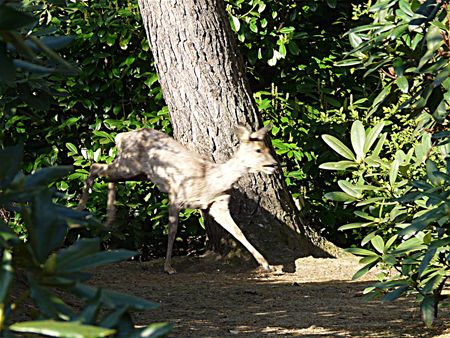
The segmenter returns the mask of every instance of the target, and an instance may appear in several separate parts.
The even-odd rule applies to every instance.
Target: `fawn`
[[[118,157],[110,164],[93,164],[78,208],[84,209],[90,189],[96,177],[106,177],[108,181],[107,225],[111,223],[115,215],[114,203],[115,199],[114,182],[130,180],[149,180],[156,184],[160,191],[168,193],[169,199],[169,227],[167,251],[164,267],[165,272],[172,274],[176,272],[171,265],[172,249],[177,230],[179,211],[184,208],[207,210],[212,217],[226,230],[234,236],[253,256],[263,268],[270,269],[268,262],[248,241],[231,217],[229,209],[230,189],[237,180],[248,173],[263,172],[271,175],[276,169],[277,163],[264,143],[267,127],[251,132],[243,126],[238,126],[236,132],[241,144],[231,159],[219,164],[206,159],[182,145],[169,136],[159,131],[150,129],[142,129],[118,134],[115,139],[118,151]]]

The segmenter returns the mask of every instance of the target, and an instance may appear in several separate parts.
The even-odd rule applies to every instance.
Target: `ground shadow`
[[[432,337],[443,332],[450,319],[448,311],[442,313],[437,327],[432,330],[426,330],[423,326],[417,306],[412,299],[404,299],[391,303],[383,303],[379,301],[364,302],[362,291],[371,282],[350,282],[347,277],[354,271],[348,271],[348,265],[337,265],[329,260],[316,261],[308,258],[300,264],[306,268],[293,274],[242,272],[241,268],[230,272],[222,263],[204,263],[200,259],[184,258],[183,262],[174,262],[179,274],[170,276],[161,272],[161,262],[147,263],[143,266],[136,263],[124,263],[96,271],[94,283],[120,291],[131,293],[161,303],[161,308],[152,312],[136,314],[137,323],[142,325],[154,322],[167,321],[175,325],[171,337],[259,337],[272,336],[289,337],[293,336],[310,337]],[[326,280],[340,275],[345,275],[343,280]]]

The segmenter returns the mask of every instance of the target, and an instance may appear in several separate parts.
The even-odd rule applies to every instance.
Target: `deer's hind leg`
[[[107,209],[107,213],[106,226],[110,226],[114,220],[115,218],[116,211],[115,204],[114,206],[116,196],[115,187],[115,183],[113,182],[108,182],[108,188]]]
[[[100,164],[96,163],[91,166],[90,172],[87,180],[86,181],[84,189],[78,205],[76,210],[83,210],[85,207],[89,196],[90,190],[92,187],[93,183],[95,179],[96,178],[100,176],[105,176],[109,166],[106,164]]]
[[[270,270],[271,268],[269,264],[262,254],[248,241],[243,233],[240,229],[236,224],[232,218],[229,211],[229,200],[230,196],[226,195],[212,203],[209,209],[209,214],[226,230],[248,250],[259,264],[266,270]]]
[[[174,202],[169,205],[169,225],[168,240],[167,249],[164,267],[164,271],[169,274],[173,274],[177,271],[172,267],[171,262],[173,246],[177,231],[178,225],[178,221],[180,209],[178,207]]]
[[[138,175],[138,168],[131,167],[128,162],[119,155],[112,164],[102,164],[96,163],[91,166],[90,172],[77,209],[81,210],[85,208],[94,180],[98,177],[107,177],[110,181],[108,184],[107,217],[106,225],[108,226],[112,224],[115,216],[115,208],[114,204],[115,200],[115,184],[111,181],[124,181]]]

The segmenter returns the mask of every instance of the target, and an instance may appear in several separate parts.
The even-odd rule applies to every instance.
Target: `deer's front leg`
[[[169,204],[169,226],[168,241],[167,250],[164,267],[164,271],[169,274],[173,274],[177,272],[171,265],[171,261],[173,246],[177,231],[178,223],[179,212],[179,208],[174,204]]]
[[[229,211],[229,196],[224,196],[217,200],[210,206],[209,213],[222,227],[230,233],[252,254],[255,259],[264,269],[269,270],[271,268],[268,262],[246,238],[240,229],[236,224],[232,218]]]

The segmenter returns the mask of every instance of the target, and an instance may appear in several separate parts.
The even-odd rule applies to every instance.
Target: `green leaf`
[[[357,210],[353,212],[355,213],[353,214],[357,215],[357,216],[370,221],[374,221],[375,219],[376,218],[372,216],[367,213],[362,211]]]
[[[20,243],[21,241],[11,228],[1,220],[0,221],[0,247],[7,248],[11,248],[9,247],[14,246]]]
[[[288,34],[295,31],[295,27],[291,26],[287,27],[283,27],[278,31],[283,34]]]
[[[435,303],[434,297],[431,295],[424,297],[420,306],[422,315],[422,318],[424,322],[427,327],[431,327],[433,323],[435,318],[436,318]]]
[[[102,289],[102,300],[105,305],[111,308],[126,307],[139,311],[152,310],[158,308],[159,304],[142,299],[142,298],[117,292],[112,290]],[[98,288],[92,287],[79,283],[77,283],[75,287],[71,289],[71,292],[85,299],[92,299],[98,293]]]
[[[109,328],[117,327],[118,324],[123,315],[128,311],[127,307],[118,307],[117,309],[111,312],[103,318],[99,324],[99,326]]]
[[[380,256],[366,256],[362,258],[359,261],[360,264],[369,264],[374,262],[378,262],[380,260]]]
[[[94,298],[89,301],[82,311],[75,319],[77,321],[81,322],[82,324],[95,325],[98,314],[101,308],[101,289],[99,289],[98,292]],[[98,325],[101,326],[103,325]],[[107,327],[110,328],[112,327]]]
[[[366,153],[369,151],[373,144],[380,134],[384,127],[385,123],[383,120],[376,125],[368,132],[364,146],[363,152]]]
[[[33,333],[45,335],[53,337],[76,338],[89,338],[106,337],[114,334],[117,330],[103,328],[89,325],[84,325],[78,322],[60,322],[52,320],[43,320],[41,321],[32,321],[16,323],[10,326],[9,329],[16,332],[27,333]]]
[[[396,235],[394,235],[387,241],[385,246],[385,250],[388,250],[396,240],[398,237],[397,233]]]
[[[30,285],[31,297],[39,308],[40,313],[42,313],[45,317],[50,318],[57,319],[66,318],[73,318],[74,314],[71,308],[66,305],[63,300],[51,292],[50,292],[48,288],[41,285],[30,276],[28,279]]]
[[[100,250],[100,239],[96,238],[82,238],[77,241],[72,245],[66,248],[59,250],[56,257],[56,267],[60,266],[62,268],[67,265],[74,261],[77,261],[83,258],[96,253]]]
[[[6,147],[0,151],[0,163],[3,165],[0,165],[0,188],[9,185],[9,184],[20,170],[22,164],[23,152],[23,145],[20,144],[15,146]]]
[[[367,114],[367,116],[370,116],[377,111],[380,106],[381,106],[383,102],[385,102],[387,98],[390,93],[391,89],[391,84],[388,85],[383,88],[383,89],[377,96],[374,100],[372,104],[372,108],[373,107]]]
[[[443,82],[449,78],[450,74],[450,66],[447,66],[447,67],[440,71],[436,76],[433,82],[433,87],[437,87],[438,86]]]
[[[369,198],[365,200],[360,201],[355,205],[358,206],[364,206],[370,204],[378,204],[378,202],[384,202],[385,198],[386,197],[372,197],[374,198]]]
[[[355,280],[361,277],[369,272],[377,263],[377,261],[375,261],[373,262],[368,264],[359,270],[352,276],[352,280]]]
[[[258,9],[258,13],[262,13],[265,9],[266,8],[266,4],[262,2],[260,4],[259,2]]]
[[[372,156],[379,156],[380,153],[385,141],[387,137],[387,133],[383,133],[377,143],[372,153]]]
[[[235,16],[231,16],[231,21],[230,21],[233,31],[238,32],[240,29],[240,23],[239,18],[238,18]]]
[[[429,133],[426,133],[422,135],[422,139],[420,143],[415,146],[414,150],[417,160],[417,162],[423,162],[428,157],[428,153],[432,145],[431,136]]]
[[[370,12],[375,13],[381,10],[385,10],[395,5],[397,1],[385,0],[382,0],[375,2],[369,9]]]
[[[327,0],[327,5],[331,8],[336,8],[337,2],[337,0]]]
[[[67,35],[63,36],[49,36],[41,37],[39,40],[46,46],[52,50],[55,51],[65,48],[73,42],[75,38],[74,36],[70,36]]]
[[[338,230],[341,231],[352,229],[360,228],[369,226],[370,225],[374,224],[374,222],[356,222],[354,223],[350,223],[339,227]]]
[[[296,43],[295,41],[290,41],[288,44],[288,49],[291,54],[296,56],[300,54],[300,49]]]
[[[400,9],[406,14],[411,17],[414,15],[414,12],[412,11],[410,3],[406,0],[400,0],[399,3]]]
[[[374,29],[377,28],[383,27],[385,25],[378,23],[373,23],[368,25],[358,26],[356,27],[351,29],[351,30],[344,34],[344,36],[350,33],[356,33],[369,31]]]
[[[400,163],[399,163],[398,159],[395,159],[391,164],[389,174],[389,182],[391,187],[393,187],[397,179],[398,174],[399,170]]]
[[[397,262],[396,258],[392,255],[390,254],[386,254],[382,256],[382,260],[387,264],[393,267],[396,266]]]
[[[395,250],[390,253],[395,254],[401,254],[424,249],[427,246],[423,245],[422,241],[415,237],[413,237],[398,245]]]
[[[429,247],[426,253],[423,257],[421,262],[419,266],[418,273],[418,277],[421,278],[426,269],[433,258],[437,250],[437,248],[435,247]]]
[[[333,64],[337,67],[345,67],[359,65],[363,63],[359,58],[354,58],[352,59],[348,59],[336,62]]]
[[[374,231],[373,231],[366,235],[361,241],[361,246],[365,246],[368,242],[370,242],[371,239],[377,235],[377,230],[376,230]],[[375,222],[371,222],[371,223],[376,224]]]
[[[370,250],[365,249],[361,248],[348,248],[344,250],[346,251],[353,254],[361,256],[378,256],[376,253]]]
[[[443,41],[443,37],[441,35],[441,29],[435,26],[430,26],[426,35],[427,47],[428,51],[434,51],[441,45]]]
[[[408,79],[404,76],[399,76],[396,80],[397,85],[399,88],[403,93],[407,93],[409,89]]]
[[[439,186],[445,183],[445,180],[441,177],[438,175],[439,171],[435,163],[432,161],[428,159],[426,162],[426,169],[428,178],[433,185],[435,186]]]
[[[31,224],[27,224],[28,236],[28,240],[35,256],[38,261],[43,263],[51,252],[61,246],[65,238],[67,227],[67,221],[59,216],[56,205],[52,202],[52,191],[46,190],[35,196],[33,196],[31,211]]]
[[[75,259],[70,260],[70,261],[63,265],[57,262],[57,270],[60,272],[72,272],[86,269],[96,267],[102,265],[118,262],[128,259],[136,255],[138,253],[134,251],[124,250],[113,250],[107,251],[100,252]]]
[[[32,73],[40,74],[44,75],[48,75],[56,72],[56,68],[50,68],[35,64],[24,60],[14,59],[13,62],[14,66],[25,71],[28,71]]]
[[[350,43],[353,48],[357,48],[362,42],[362,41],[361,37],[354,33],[349,33],[349,37]]]
[[[73,170],[73,166],[59,166],[55,167],[42,168],[38,170],[33,174],[26,177],[25,182],[25,188],[30,188],[38,186],[48,186],[49,183],[55,179],[62,177],[66,175]]]
[[[15,71],[13,62],[9,57],[6,52],[6,45],[5,43],[0,41],[0,83],[3,82],[8,83],[12,83],[15,81],[16,77],[16,73]]]
[[[330,162],[324,163],[319,166],[320,169],[331,170],[345,170],[349,168],[356,167],[358,166],[358,164],[354,162],[350,161],[339,161],[337,162]]]
[[[357,120],[352,124],[351,131],[351,143],[357,157],[357,160],[362,160],[365,156],[364,147],[366,140],[366,134],[363,126],[361,122],[362,121]]]
[[[1,265],[0,276],[0,303],[4,306],[7,295],[8,296],[11,285],[14,277],[13,274],[14,271],[12,265],[12,256],[10,251],[3,249],[3,256]],[[2,320],[4,319],[0,317]]]
[[[66,143],[66,146],[72,153],[77,154],[78,152],[77,148],[76,147],[73,143]]]
[[[343,192],[329,192],[324,195],[324,197],[330,200],[340,202],[350,202],[355,201],[355,198]]]
[[[413,234],[423,230],[430,224],[437,221],[441,218],[446,215],[446,211],[442,208],[436,208],[431,210],[430,210],[418,217],[414,218],[410,225],[402,230],[399,234],[401,236],[405,236]]]
[[[381,254],[385,251],[384,250],[385,244],[384,246],[384,241],[381,236],[378,235],[371,239],[371,242],[375,249]]]
[[[335,137],[330,135],[322,135],[322,138],[325,142],[329,146],[340,155],[349,160],[357,160],[352,152],[352,151],[339,140]]]
[[[349,182],[344,180],[339,180],[338,183],[339,187],[347,194],[357,199],[361,198],[362,196],[361,192],[353,185]]]
[[[27,26],[38,20],[35,18],[22,12],[16,10],[9,6],[2,5],[0,8],[0,30],[14,30],[22,27]]]
[[[286,57],[286,47],[284,43],[281,43],[279,47],[279,52],[280,54],[283,58]]]
[[[406,285],[397,288],[392,291],[391,291],[385,295],[382,299],[382,301],[393,301],[397,299],[405,293],[409,288],[410,287]]]
[[[249,27],[252,32],[257,33],[258,33],[258,27],[255,22],[253,22],[253,21],[249,23]]]

